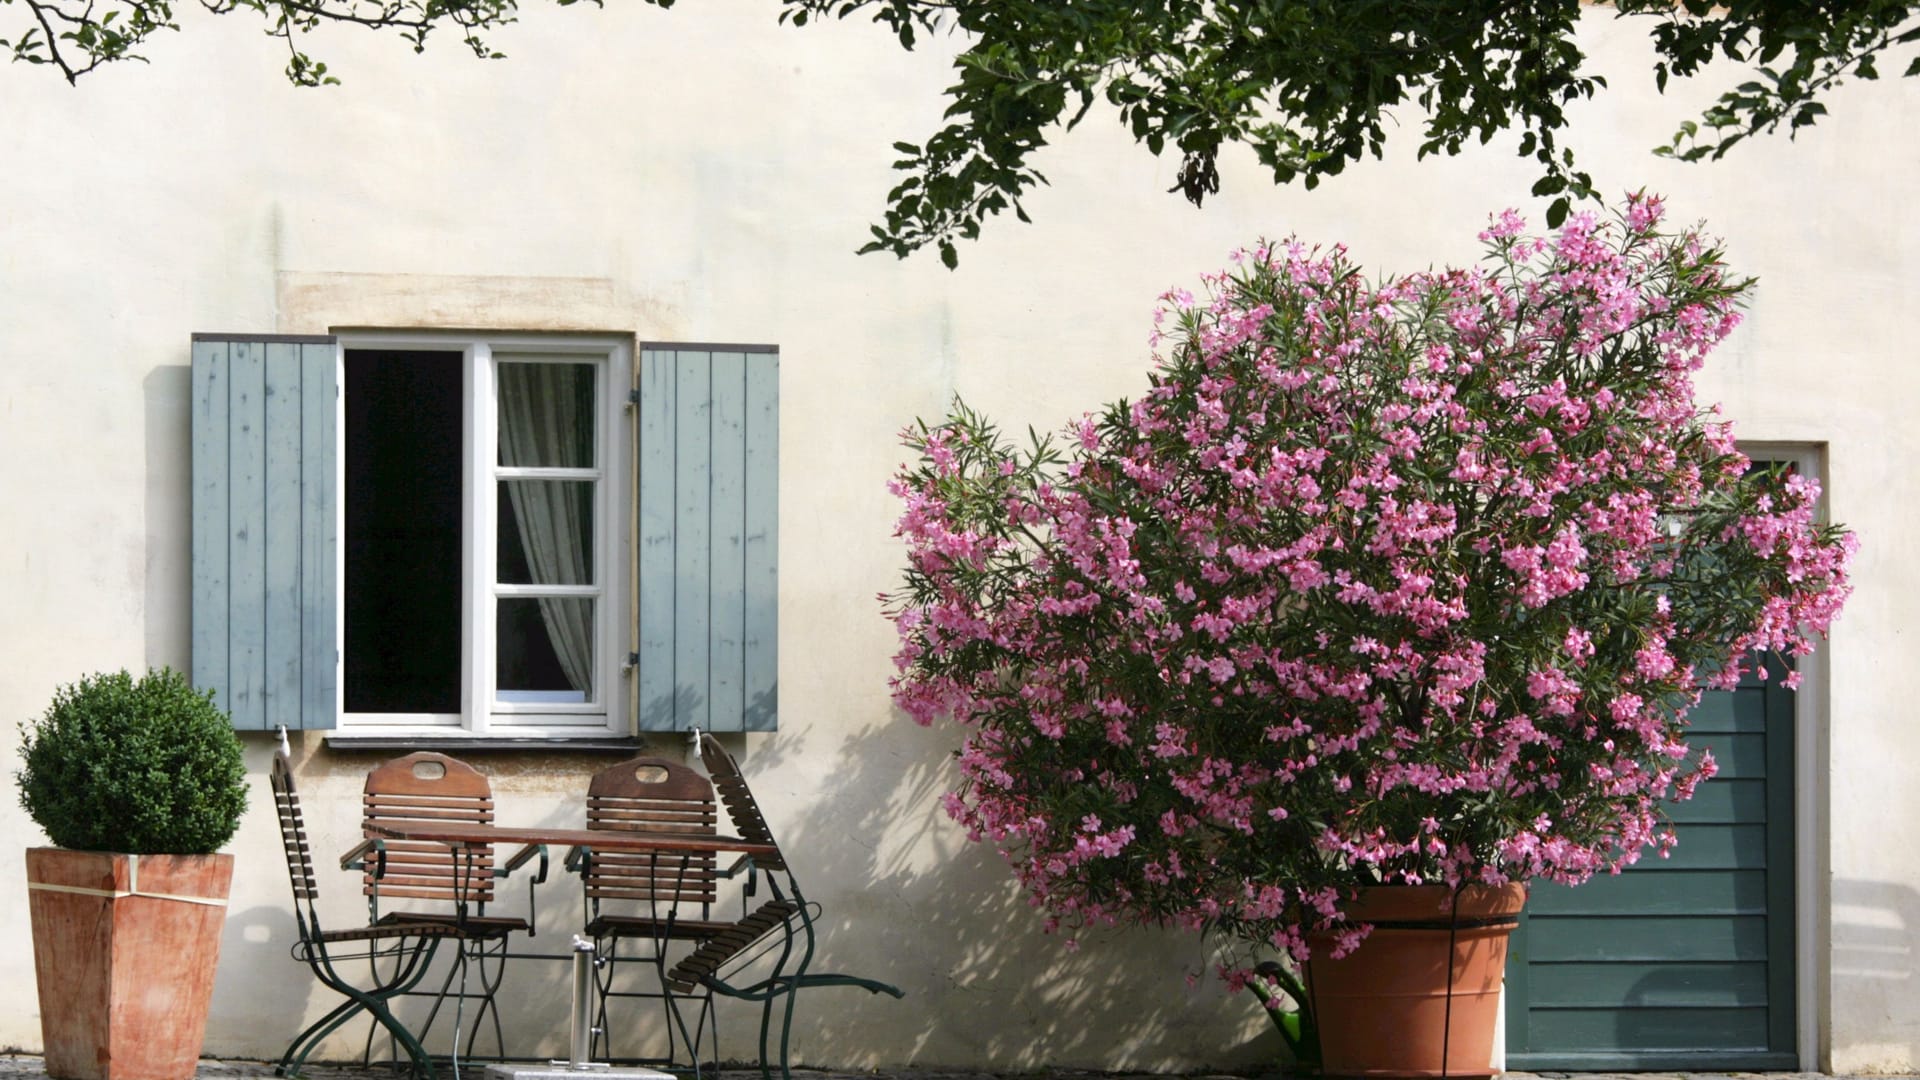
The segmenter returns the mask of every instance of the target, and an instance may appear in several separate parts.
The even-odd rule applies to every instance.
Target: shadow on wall
[[[144,655],[148,667],[168,666],[187,671],[191,636],[191,443],[190,428],[191,368],[186,365],[164,365],[153,368],[143,380],[145,463],[144,504]]]
[[[1920,1029],[1920,1015],[1916,1015],[1915,1002],[1920,1000],[1915,964],[1920,963],[1920,891],[1901,883],[1840,878],[1833,880],[1831,907],[1831,982],[1834,1001],[1861,1003],[1860,1008],[1885,1011],[1854,1017],[1854,1039],[1874,1045],[1875,1056],[1898,1060],[1907,1067],[1920,1058],[1920,1037],[1909,1035],[1904,1046],[1896,1044],[1895,1031]]]
[[[796,1021],[796,1058],[820,1064],[891,1064],[1158,1068],[1279,1062],[1285,1052],[1249,999],[1229,997],[1210,972],[1210,955],[1194,935],[1137,930],[1090,933],[1071,951],[1063,935],[1047,935],[998,855],[987,845],[970,843],[940,807],[940,798],[959,778],[948,753],[959,739],[954,729],[923,730],[897,713],[893,722],[833,737],[784,732],[772,740],[750,742],[742,763],[809,898],[822,902],[820,971],[844,971],[897,984],[909,995],[902,1003],[854,991],[824,989],[802,996]],[[862,1047],[904,1045],[904,1060],[890,1060]],[[869,1031],[912,1029],[877,1041]],[[1204,974],[1194,988],[1181,976],[1193,970]],[[842,957],[883,958],[844,963]]]

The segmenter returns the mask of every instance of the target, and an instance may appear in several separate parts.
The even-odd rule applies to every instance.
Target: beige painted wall
[[[1174,163],[1148,159],[1100,115],[1037,160],[1054,184],[1029,202],[1038,226],[1001,222],[949,274],[934,260],[852,256],[891,181],[889,141],[923,137],[937,121],[945,68],[860,22],[799,32],[775,26],[771,1],[713,0],[674,11],[535,7],[497,42],[513,59],[480,64],[448,42],[421,58],[397,42],[336,33],[321,42],[344,87],[300,92],[283,85],[274,48],[242,22],[199,19],[151,49],[153,64],[94,74],[70,90],[46,70],[0,66],[0,458],[9,519],[0,533],[0,717],[34,716],[57,685],[95,668],[188,663],[187,342],[193,330],[305,331],[339,323],[528,327],[567,324],[665,339],[778,342],[782,349],[782,731],[744,743],[746,762],[827,911],[825,964],[901,983],[903,1003],[829,991],[803,1003],[798,1055],[808,1062],[1174,1067],[1261,1062],[1279,1051],[1247,1003],[1181,977],[1208,960],[1191,939],[1140,933],[1094,940],[1071,956],[1043,934],[989,853],[969,847],[937,809],[952,732],[918,729],[888,709],[891,634],[873,602],[901,563],[883,483],[900,456],[892,434],[960,394],[1006,424],[1048,428],[1144,385],[1151,301],[1261,235],[1342,241],[1382,272],[1471,260],[1486,211],[1525,202],[1532,174],[1503,149],[1414,165],[1409,144],[1312,192],[1273,189],[1242,155],[1225,163],[1224,192],[1198,213],[1168,194]],[[1905,626],[1920,622],[1913,415],[1920,392],[1910,293],[1920,278],[1920,216],[1913,208],[1920,84],[1851,86],[1831,100],[1832,117],[1799,139],[1744,146],[1716,166],[1676,166],[1646,154],[1701,98],[1653,96],[1631,28],[1596,18],[1588,38],[1616,90],[1575,112],[1578,144],[1603,189],[1660,189],[1681,217],[1706,217],[1762,285],[1751,318],[1703,381],[1749,438],[1825,445],[1835,514],[1865,536],[1857,597],[1835,637],[1811,804],[1825,814],[1824,846],[1811,854],[1822,1065],[1841,1071],[1920,1069],[1920,800]],[[264,1057],[327,1003],[292,959],[285,884],[264,790],[233,846],[241,861],[217,990],[210,1051]],[[0,887],[0,1045],[38,1046],[24,889]],[[595,759],[489,757],[506,818],[557,821]],[[364,755],[332,754],[307,740],[302,765],[321,852],[346,847]],[[522,1031],[559,1028],[559,970],[512,975]],[[558,893],[541,911],[557,947],[573,901]],[[0,832],[33,843],[37,830],[3,799]],[[19,846],[0,850],[0,882],[22,880]],[[357,907],[343,877],[326,881],[343,920]],[[261,777],[267,743],[249,740],[249,765]]]

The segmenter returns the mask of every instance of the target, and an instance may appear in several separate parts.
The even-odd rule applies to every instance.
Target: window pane
[[[593,600],[585,598],[504,598],[497,601],[496,693],[502,701],[540,701],[556,703],[578,703],[591,701],[594,645]]]
[[[345,357],[344,432],[344,707],[347,712],[460,713],[461,635],[463,372],[460,353],[405,351],[348,350]]]
[[[498,507],[497,581],[507,584],[556,584],[579,585],[593,584],[593,481],[512,480],[499,482]]]
[[[502,360],[497,365],[499,408],[498,462],[501,466],[591,468],[595,466],[594,364],[578,363],[518,362]]]

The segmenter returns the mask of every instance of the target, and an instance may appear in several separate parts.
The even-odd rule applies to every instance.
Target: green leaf
[[[1570,201],[1564,196],[1554,200],[1549,206],[1546,215],[1546,223],[1549,228],[1557,229],[1564,223],[1570,212]]]

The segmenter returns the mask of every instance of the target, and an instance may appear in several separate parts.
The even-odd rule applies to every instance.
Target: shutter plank
[[[712,454],[711,353],[682,350],[676,353],[676,446],[674,634],[676,727],[710,729],[709,656],[707,629],[710,624],[709,547],[711,505],[710,490]]]
[[[641,354],[637,477],[636,482],[639,497],[637,550],[640,629],[637,672],[639,724],[642,731],[676,731],[674,650],[676,386],[676,354],[671,350],[645,349]]]
[[[1763,704],[1764,688],[1743,686],[1734,690],[1705,692],[1698,704],[1685,715],[1689,737],[1711,734],[1728,734],[1765,731],[1766,717]]]
[[[744,731],[745,624],[745,451],[746,365],[744,353],[714,352],[710,362],[712,424],[711,428],[709,572],[709,617],[707,631],[709,658],[709,721],[714,731],[733,732]]]
[[[778,631],[778,437],[779,356],[777,352],[750,356],[746,365],[745,498],[744,588],[745,600],[745,728],[750,731],[772,731],[777,727]]]
[[[1766,735],[1762,732],[1720,735],[1690,735],[1687,740],[1688,745],[1695,750],[1706,750],[1712,753],[1718,766],[1717,779],[1766,778]]]
[[[228,411],[229,345],[223,341],[194,341],[192,349],[192,574],[193,578],[191,668],[195,687],[214,691],[216,704],[224,710],[229,705],[227,632],[229,592],[228,555],[229,426]]]
[[[1664,870],[1654,873],[1633,869],[1618,875],[1601,874],[1578,886],[1570,887],[1542,881],[1534,883],[1527,905],[1537,915],[1625,915],[1690,914],[1713,915],[1764,914],[1767,910],[1767,871],[1760,869],[1738,870]]]
[[[1768,782],[1765,778],[1729,778],[1717,777],[1699,786],[1693,798],[1688,801],[1668,804],[1668,812],[1672,821],[1678,824],[1713,824],[1728,825],[1765,820]]]
[[[263,662],[260,712],[263,728],[301,727],[302,610],[301,595],[302,444],[301,369],[298,344],[274,341],[263,346],[263,507],[261,541],[264,570]]]
[[[1528,929],[1532,937],[1531,961],[1537,965],[1562,962],[1646,961],[1766,961],[1766,920],[1764,916],[1615,917],[1551,916],[1535,914]]]
[[[1702,1046],[1736,1049],[1766,1050],[1766,1012],[1765,1008],[1697,1009],[1536,1009],[1531,1019],[1540,1043],[1573,1051],[1611,1051],[1623,1045],[1648,1050],[1687,1050]]]
[[[300,631],[304,655],[299,691],[302,728],[332,728],[337,725],[338,619],[339,598],[337,580],[337,470],[338,347],[332,344],[310,343],[300,345],[302,450],[300,482],[303,511],[299,533],[302,606]]]
[[[229,393],[230,444],[229,529],[230,546],[229,575],[231,601],[229,611],[229,703],[235,728],[258,731],[267,727],[264,705],[266,607],[264,603],[266,502],[265,471],[265,373],[262,343],[238,341],[231,346]]]
[[[1590,1008],[1648,1007],[1679,1008],[1767,1006],[1767,964],[1756,962],[1625,962],[1621,963],[1567,963],[1538,965],[1532,974],[1533,1008]]]

